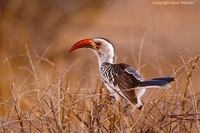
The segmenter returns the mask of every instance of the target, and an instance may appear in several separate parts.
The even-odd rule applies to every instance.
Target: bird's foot
[[[124,106],[123,109],[124,114],[128,115],[129,113],[130,108],[129,110],[130,107],[130,104],[128,104]]]

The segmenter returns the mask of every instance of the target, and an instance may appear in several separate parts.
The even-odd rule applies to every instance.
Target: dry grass
[[[12,1],[7,0],[0,2],[0,84],[0,132],[8,133],[29,132],[27,133],[47,132],[51,133],[56,132],[126,132],[136,133],[149,132],[175,133],[200,132],[200,100],[199,81],[200,77],[199,56],[199,30],[198,28],[200,21],[198,14],[199,8],[196,1],[194,6],[169,7],[163,6],[162,7],[152,6],[149,0],[144,1],[122,0],[115,1],[83,0],[74,1],[66,0],[24,0]],[[94,66],[97,62],[94,57],[89,59],[95,60],[86,60],[88,55],[83,58],[79,59],[82,55],[75,57],[67,55],[65,49],[72,45],[73,42],[81,39],[100,35],[122,45],[116,45],[118,58],[118,62],[122,61],[140,69],[145,77],[151,77],[173,73],[171,74],[177,78],[170,90],[148,90],[143,99],[144,105],[144,109],[140,111],[133,107],[123,108],[127,105],[125,101],[118,103],[109,98],[109,94],[101,83],[98,73]],[[180,46],[186,49],[177,50]]]
[[[26,91],[22,92],[17,82],[15,73],[10,64],[9,58],[4,59],[10,74],[9,79],[10,84],[11,96],[8,100],[1,102],[1,106],[5,106],[8,108],[1,120],[1,132],[133,132],[137,133],[144,132],[200,132],[199,120],[200,96],[198,90],[193,87],[193,75],[198,68],[199,56],[200,55],[187,59],[183,56],[181,50],[179,51],[177,56],[180,62],[179,67],[174,70],[174,76],[177,78],[171,89],[158,91],[153,90],[153,94],[148,95],[144,100],[144,109],[140,111],[130,107],[127,109],[124,108],[125,102],[118,103],[110,99],[107,92],[99,81],[95,88],[85,88],[84,81],[76,81],[78,87],[74,88],[69,86],[68,74],[73,66],[75,66],[76,62],[63,71],[59,72],[56,69],[52,77],[48,75],[38,76],[39,74],[38,67],[42,61],[50,62],[45,56],[46,51],[42,56],[36,58],[39,60],[34,60],[32,55],[27,45],[26,46],[26,54],[30,67],[22,67],[29,72],[28,76],[32,76],[34,80],[30,84],[26,86]],[[48,79],[46,83],[44,88],[43,79]],[[51,66],[53,63],[49,63]],[[24,105],[26,105],[26,110],[24,106]]]

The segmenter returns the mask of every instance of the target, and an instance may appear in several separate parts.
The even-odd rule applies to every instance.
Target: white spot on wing
[[[125,70],[126,72],[133,75],[137,80],[142,81],[143,81],[143,78],[140,73],[136,70],[130,67],[127,67]]]

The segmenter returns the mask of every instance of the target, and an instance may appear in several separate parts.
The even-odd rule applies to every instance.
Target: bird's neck
[[[105,62],[113,64],[114,62],[114,52],[103,52],[93,51],[96,55],[98,59],[99,69],[99,71],[103,63],[105,63]]]
[[[98,59],[99,67],[100,68],[102,64],[106,62],[109,63],[113,64],[114,62],[114,55],[102,54],[97,54]]]
[[[113,57],[108,57],[110,56],[104,57],[100,56],[102,57],[98,58],[99,65],[101,65],[106,62],[113,64]]]

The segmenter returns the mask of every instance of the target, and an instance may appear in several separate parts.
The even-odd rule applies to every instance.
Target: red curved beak
[[[85,39],[83,40],[82,40],[76,43],[71,47],[69,51],[70,53],[75,50],[81,48],[94,48],[92,49],[96,48],[94,46],[95,43],[91,40],[93,39]]]

